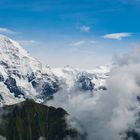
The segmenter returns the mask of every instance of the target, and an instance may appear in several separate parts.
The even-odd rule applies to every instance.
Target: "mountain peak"
[[[8,37],[2,34],[0,34],[0,40],[3,40],[7,38],[8,40],[9,38]]]
[[[21,72],[23,74],[21,75],[26,75],[26,74],[31,72],[32,71],[36,71],[41,69],[42,68],[42,64],[36,59],[30,56],[30,54],[24,49],[22,47],[19,43],[3,35],[0,35],[0,60],[1,64],[5,64],[7,67],[6,71],[7,70],[15,70],[15,69]]]
[[[3,44],[12,45],[16,48],[21,49],[22,49],[22,48],[19,43],[4,35],[0,34],[0,41],[1,45]],[[1,47],[2,46],[0,46],[0,47]],[[24,51],[25,51],[25,50],[24,49]]]

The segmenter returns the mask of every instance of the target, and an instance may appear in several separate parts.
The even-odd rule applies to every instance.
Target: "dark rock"
[[[100,85],[99,90],[107,90],[107,87],[103,86],[101,86]]]
[[[136,140],[140,140],[140,134],[138,130],[140,129],[140,111],[138,114],[138,117],[136,121],[135,122],[134,127],[127,128],[129,129],[122,135],[124,135],[123,140],[131,140],[129,139]]]
[[[30,82],[36,78],[34,73],[33,72],[29,75],[27,75],[28,81],[29,82]]]
[[[31,83],[34,89],[35,87],[36,91],[40,93],[40,95],[38,95],[38,98],[40,98],[44,100],[48,99],[46,98],[51,99],[53,95],[53,94],[57,92],[59,89],[59,85],[57,80],[55,81],[51,81],[49,78],[47,82],[36,80],[38,79],[36,79],[31,82]]]
[[[0,82],[3,82],[4,80],[3,74],[2,76],[0,73]]]
[[[4,100],[2,95],[0,93],[0,101],[3,100]]]
[[[58,91],[59,89],[59,85],[55,82],[52,81],[51,84],[47,83],[47,82],[42,85],[42,95],[46,97],[48,97],[52,95]]]
[[[19,97],[19,95],[24,95],[24,93],[18,88],[16,84],[16,80],[14,78],[10,77],[6,79],[5,84],[12,94],[13,92],[15,97]]]
[[[8,64],[6,62],[2,61],[0,61],[0,65],[4,66],[5,68],[9,68]]]
[[[84,75],[81,75],[78,80],[79,86],[82,90],[88,90],[92,91],[94,89],[95,83],[94,85],[91,81],[91,79]]]
[[[134,130],[131,130],[127,131],[123,138],[123,140],[131,140],[129,139],[136,140],[140,140],[140,135],[137,131],[133,129]]]
[[[34,79],[31,83],[33,87],[33,88],[37,88],[39,84],[38,84]]]

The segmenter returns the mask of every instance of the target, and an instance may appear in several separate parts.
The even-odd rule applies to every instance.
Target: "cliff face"
[[[0,134],[0,135],[4,136],[8,140],[37,140],[41,137],[42,137],[46,140],[63,140],[69,138],[73,140],[77,140],[78,139],[82,140],[85,138],[79,134],[78,133],[75,129],[70,128],[69,129],[64,116],[68,115],[66,111],[61,108],[48,107],[40,104],[38,104],[32,101],[24,101],[26,102],[22,102],[19,104],[8,106],[1,108],[3,113],[2,113],[1,117]]]

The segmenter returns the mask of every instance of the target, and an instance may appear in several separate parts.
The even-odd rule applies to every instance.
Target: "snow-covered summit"
[[[21,75],[26,75],[27,73],[31,73],[33,71],[37,71],[44,70],[44,68],[40,62],[36,59],[30,56],[30,54],[25,50],[21,47],[19,43],[13,40],[8,38],[8,37],[1,35],[0,36],[0,63],[1,65],[5,65],[6,68],[7,66],[7,72],[12,74],[12,73],[17,71],[20,72]]]
[[[55,68],[53,69],[46,67],[40,62],[36,59],[31,56],[27,51],[23,49],[19,43],[5,36],[1,35],[0,36],[0,88],[1,86],[0,93],[0,102],[3,104],[11,104],[19,101],[24,100],[27,98],[31,98],[38,102],[41,102],[45,100],[51,96],[55,93],[60,90],[65,89],[71,90],[72,88],[76,88],[80,90],[84,90],[95,91],[99,89],[106,89],[105,86],[106,86],[105,82],[107,77],[110,70],[110,67],[107,66],[98,68],[93,70],[83,70],[74,68],[69,66],[65,66],[64,68]]]
[[[43,94],[48,94],[46,90],[53,90],[50,92],[54,92],[53,89],[54,88],[52,84],[56,82],[56,78],[52,73],[50,69],[44,66],[36,59],[32,57],[31,56],[28,52],[21,47],[19,43],[5,36],[1,35],[0,36],[0,70],[1,92],[3,91],[5,94],[1,93],[1,94],[2,100],[6,94],[12,93],[10,94],[14,96],[15,97],[18,98],[28,98],[26,97],[33,98],[38,98],[35,96],[43,96]],[[7,98],[9,97],[8,95]]]

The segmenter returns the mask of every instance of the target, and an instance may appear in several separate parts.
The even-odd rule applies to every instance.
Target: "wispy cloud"
[[[80,31],[85,32],[90,32],[91,28],[90,26],[83,25],[80,29]]]
[[[32,45],[39,44],[39,42],[34,40],[18,40],[19,43],[24,46]]]
[[[124,33],[117,33],[107,34],[102,37],[106,39],[110,39],[123,40],[121,39],[126,38],[132,36],[132,33],[128,33],[122,32]]]
[[[15,32],[7,28],[4,28],[0,27],[0,33],[10,34],[14,34],[18,32]]]
[[[79,41],[75,42],[69,45],[74,46],[78,46],[82,45],[86,43],[85,41]]]
[[[83,40],[75,42],[69,45],[71,46],[75,46],[88,45],[98,43],[96,41],[92,40],[87,40],[89,41]]]

